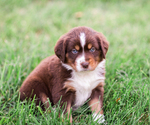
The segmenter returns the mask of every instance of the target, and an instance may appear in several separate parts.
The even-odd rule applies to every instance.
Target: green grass
[[[40,107],[36,107],[33,101],[31,102],[21,102],[18,98],[18,91],[23,81],[27,76],[39,63],[43,59],[54,54],[54,47],[59,37],[74,27],[79,26],[88,26],[104,34],[110,43],[109,50],[107,54],[105,95],[104,98],[104,112],[107,123],[113,125],[146,125],[150,124],[150,55],[150,1],[144,0],[112,0],[111,2],[108,0],[75,0],[77,1],[65,0],[61,1],[55,0],[27,0],[23,1],[19,0],[0,0],[0,124],[12,124],[16,125],[27,124],[38,124],[42,125],[47,124],[51,125],[54,124],[58,125],[61,124],[69,124],[69,121],[64,118],[58,116],[58,110],[60,111],[58,107],[50,113],[46,113],[41,111]],[[73,113],[73,124],[96,124],[92,121],[92,117],[86,105]],[[77,12],[82,12],[82,15],[79,19],[76,15]]]

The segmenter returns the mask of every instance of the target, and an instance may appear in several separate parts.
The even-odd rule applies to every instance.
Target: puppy
[[[20,99],[22,100],[32,98],[36,95],[36,102],[37,106],[40,102],[47,108],[49,107],[49,99],[52,105],[56,104],[61,98],[61,106],[66,103],[65,113],[68,113],[68,118],[69,116],[71,107],[74,110],[81,106],[89,99],[88,103],[92,111],[93,115],[93,119],[99,123],[103,123],[105,121],[102,108],[103,106],[104,83],[105,77],[105,57],[109,46],[108,42],[102,33],[97,32],[90,28],[86,27],[78,27],[74,28],[64,35],[60,37],[55,47],[55,55],[48,57],[41,62],[31,73],[25,80],[22,85],[20,89]],[[70,119],[71,123],[73,121]]]

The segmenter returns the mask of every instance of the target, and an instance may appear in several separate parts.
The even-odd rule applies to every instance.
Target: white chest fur
[[[76,89],[76,93],[75,104],[73,108],[74,109],[75,109],[84,104],[86,100],[90,97],[91,94],[93,89],[100,83],[104,83],[105,77],[104,75],[105,71],[105,60],[103,60],[103,61],[99,63],[95,70],[91,71],[75,72],[74,70],[72,73],[72,77],[67,80],[72,81],[68,83],[70,84],[69,85],[74,87]]]

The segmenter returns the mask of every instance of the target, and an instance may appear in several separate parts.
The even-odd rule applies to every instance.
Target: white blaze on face
[[[81,64],[81,63],[85,62],[85,57],[83,53],[82,54],[82,55],[78,57],[77,56],[76,63],[76,68],[78,72],[79,70],[79,72],[84,70],[84,69]]]
[[[85,33],[80,33],[80,34],[79,38],[80,36],[80,41],[82,48],[82,53],[78,58],[77,56],[76,63],[76,68],[78,72],[79,70],[79,72],[84,70],[84,69],[81,65],[81,63],[85,62],[85,56],[84,51],[85,41],[86,43]]]
[[[80,33],[80,37],[79,35],[80,39],[80,42],[83,49],[84,49],[85,43],[85,33]]]

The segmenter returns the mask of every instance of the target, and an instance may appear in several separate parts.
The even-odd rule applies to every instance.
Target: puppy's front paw
[[[104,123],[105,122],[104,115],[103,114],[99,114],[93,113],[93,116],[92,114],[94,121],[97,121],[100,125],[100,123]]]

